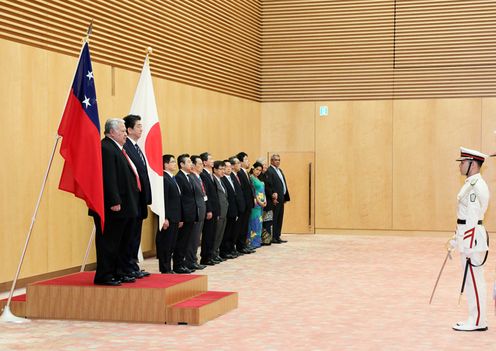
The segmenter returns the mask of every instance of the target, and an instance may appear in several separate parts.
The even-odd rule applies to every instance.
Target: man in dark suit
[[[238,217],[234,225],[232,237],[232,248],[231,254],[235,257],[240,256],[245,254],[237,250],[242,248],[237,244],[240,235],[241,235],[243,223],[242,224],[241,218],[242,214],[246,212],[246,203],[240,180],[237,174],[241,169],[241,162],[234,156],[230,158],[230,162],[232,166],[231,179],[234,185],[236,193],[236,203],[238,210]]]
[[[102,160],[104,189],[105,223],[102,231],[99,216],[93,213],[96,230],[95,242],[97,258],[97,266],[94,280],[94,284],[114,286],[135,281],[133,277],[126,275],[119,259],[119,253],[127,250],[132,226],[138,215],[139,197],[141,186],[136,168],[123,148],[126,141],[126,129],[123,119],[112,118],[105,122],[105,137],[102,141]]]
[[[190,175],[192,164],[191,160],[188,154],[183,154],[177,157],[180,169],[175,178],[181,190],[181,200],[182,218],[183,226],[179,229],[177,241],[173,256],[174,273],[191,273],[195,271],[186,267],[186,260],[187,248],[195,221],[198,221],[198,211],[195,199],[194,187],[191,182]]]
[[[213,250],[213,254],[214,258],[220,261],[226,260],[220,256],[220,246],[223,239],[225,229],[226,225],[226,219],[228,208],[228,204],[227,191],[221,179],[224,177],[225,167],[224,161],[215,161],[213,169],[214,178],[214,182],[216,186],[219,203],[220,210],[216,228]]]
[[[215,237],[215,228],[220,212],[220,207],[216,187],[213,178],[212,170],[214,161],[212,155],[207,152],[200,154],[200,155],[204,168],[200,176],[203,181],[207,197],[206,206],[206,211],[207,211],[203,228],[203,232],[201,246],[201,259],[200,263],[204,265],[213,265],[221,262],[217,260],[216,261],[213,250]]]
[[[195,197],[195,201],[198,211],[198,220],[194,222],[192,233],[188,246],[186,257],[186,267],[190,269],[199,270],[206,268],[206,265],[198,264],[197,255],[201,240],[201,235],[206,214],[206,195],[202,179],[199,177],[203,169],[203,163],[201,159],[198,155],[191,156],[192,166],[192,170],[190,174],[190,179],[194,188]]]
[[[236,155],[241,167],[236,173],[241,185],[242,190],[245,201],[245,211],[239,215],[240,229],[236,245],[237,251],[247,254],[253,253],[254,249],[247,247],[247,240],[249,221],[251,211],[254,206],[255,200],[254,188],[250,180],[248,171],[250,166],[248,156],[245,152],[241,152]]]
[[[165,154],[163,158],[164,171],[163,175],[164,191],[165,221],[163,227],[157,232],[156,239],[157,254],[159,261],[159,269],[161,273],[173,274],[174,273],[171,267],[171,259],[176,244],[179,227],[183,225],[181,221],[181,192],[178,184],[175,179],[174,174],[178,165],[173,155]]]
[[[229,160],[224,161],[225,166],[224,177],[220,178],[227,192],[228,208],[226,215],[226,224],[223,237],[220,248],[220,256],[225,259],[231,259],[236,257],[232,254],[234,250],[234,243],[233,239],[235,235],[234,236],[235,225],[237,221],[238,217],[238,205],[236,199],[236,188],[233,179],[231,178],[232,170],[231,164]]]
[[[142,126],[141,117],[136,115],[129,115],[124,118],[127,135],[128,136],[124,147],[129,157],[136,167],[141,183],[141,189],[138,209],[139,211],[137,219],[134,224],[132,230],[126,257],[123,264],[127,265],[127,273],[137,278],[142,278],[151,274],[141,270],[138,264],[138,253],[141,241],[142,224],[144,219],[146,219],[148,214],[147,206],[152,203],[151,187],[147,169],[146,158],[137,143],[142,134],[143,127]]]
[[[272,188],[272,194],[268,201],[272,199],[273,207],[273,236],[272,243],[278,244],[288,242],[281,239],[281,231],[283,222],[284,210],[284,203],[290,201],[289,193],[285,177],[281,169],[279,168],[280,164],[280,156],[274,153],[271,157],[271,165],[267,171],[267,176],[270,180]]]

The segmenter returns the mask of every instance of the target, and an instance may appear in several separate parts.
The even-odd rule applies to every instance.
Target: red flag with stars
[[[81,51],[76,72],[58,131],[58,135],[63,137],[60,152],[65,161],[59,184],[59,189],[72,193],[77,197],[85,200],[88,208],[98,214],[101,220],[102,231],[104,227],[104,202],[100,128],[94,79],[88,43],[85,42]]]

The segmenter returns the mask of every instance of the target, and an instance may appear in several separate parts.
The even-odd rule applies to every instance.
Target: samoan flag
[[[101,220],[102,231],[104,227],[104,199],[100,128],[94,79],[88,43],[85,42],[81,51],[77,68],[59,128],[57,134],[63,137],[60,152],[65,161],[59,184],[59,189],[72,193],[85,201],[89,209],[98,214]]]

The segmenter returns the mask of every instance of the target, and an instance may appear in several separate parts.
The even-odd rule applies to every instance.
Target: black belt
[[[461,219],[457,219],[457,224],[465,225],[466,224],[466,220]],[[481,221],[480,219],[477,223],[477,225],[482,225],[483,223],[482,219]]]

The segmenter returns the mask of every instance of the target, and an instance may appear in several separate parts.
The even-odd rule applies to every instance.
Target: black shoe
[[[122,283],[133,283],[137,280],[132,276],[124,275],[118,278],[121,282]]]
[[[218,261],[223,262],[227,260],[228,259],[223,258],[219,255],[214,258],[214,259]]]
[[[279,239],[272,239],[271,243],[276,244],[280,244],[283,242]]]
[[[287,240],[279,239],[279,242],[282,243],[287,243],[288,241]]]
[[[113,278],[112,279],[103,281],[95,281],[94,284],[97,285],[114,286],[119,286],[121,285],[121,281],[117,279]]]
[[[181,267],[183,266],[175,268],[174,267],[174,272],[178,274],[189,274],[193,272],[193,271],[185,267]]]
[[[176,273],[172,270],[168,270],[160,273],[164,274],[174,274]]]
[[[194,267],[196,270],[202,270],[206,268],[206,265],[203,265],[196,263],[195,262]]]
[[[239,257],[244,255],[244,253],[239,250],[234,250],[231,254],[236,257]]]
[[[150,273],[144,270],[141,270],[140,273],[142,276],[143,277],[147,277],[151,275]]]
[[[272,244],[270,243],[263,243],[260,245],[265,246],[269,246]]]
[[[224,259],[225,260],[236,258],[232,255],[227,253],[223,253],[219,255],[221,256],[220,257]]]
[[[135,271],[129,274],[128,275],[137,279],[142,279],[144,276],[141,271]]]

